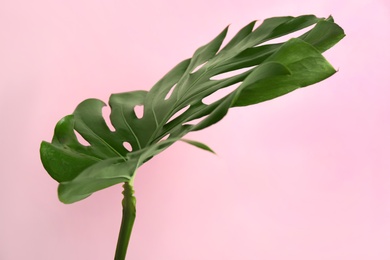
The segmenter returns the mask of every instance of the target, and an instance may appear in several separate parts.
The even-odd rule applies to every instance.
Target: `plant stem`
[[[125,260],[127,250],[133,225],[135,220],[136,214],[136,198],[133,196],[134,192],[132,185],[128,182],[125,182],[123,186],[124,189],[123,192],[124,197],[122,201],[122,219],[116,250],[115,256],[114,260]]]

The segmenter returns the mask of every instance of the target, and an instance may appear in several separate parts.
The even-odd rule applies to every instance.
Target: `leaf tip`
[[[210,147],[203,143],[197,141],[181,138],[183,139],[179,139],[179,140],[191,145],[192,145],[200,149],[207,151],[216,155],[216,152],[210,148]]]

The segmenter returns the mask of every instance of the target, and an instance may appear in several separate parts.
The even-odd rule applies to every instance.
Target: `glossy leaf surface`
[[[258,27],[254,28],[255,22],[250,23],[239,31],[225,46],[221,47],[227,33],[227,28],[209,43],[196,50],[192,58],[184,60],[169,72],[148,91],[136,91],[114,94],[110,97],[109,104],[111,109],[110,120],[116,131],[110,130],[102,115],[102,109],[105,103],[96,99],[88,99],[79,104],[74,113],[63,118],[57,124],[52,142],[42,142],[40,151],[42,163],[47,171],[59,184],[58,194],[61,201],[65,203],[72,203],[85,198],[94,192],[122,182],[131,182],[137,169],[144,163],[165,149],[191,131],[201,130],[221,120],[232,107],[252,105],[278,97],[299,88],[313,84],[325,79],[336,72],[321,54],[344,37],[344,31],[330,18],[324,19],[309,15],[297,17],[278,17],[267,19]],[[313,25],[312,29],[298,37],[283,43],[266,44],[270,40]],[[205,104],[204,99],[219,90],[237,84],[237,88],[230,93],[209,104]],[[246,68],[246,71],[220,79],[214,79],[219,75]],[[204,150],[212,151],[208,146],[194,141],[182,140]],[[135,112],[135,106],[143,106],[143,116],[138,118]],[[90,145],[83,145],[78,141],[75,131],[81,135]],[[131,151],[125,148],[125,142],[131,145]],[[175,114],[184,110],[179,116]]]

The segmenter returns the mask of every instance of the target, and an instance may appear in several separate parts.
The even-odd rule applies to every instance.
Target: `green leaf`
[[[250,23],[239,31],[223,48],[222,45],[227,35],[228,27],[209,43],[197,49],[192,58],[182,61],[153,86],[150,91],[134,91],[110,95],[109,104],[111,109],[110,120],[116,131],[110,130],[102,115],[102,109],[106,103],[96,99],[88,99],[79,104],[72,115],[66,116],[57,123],[52,142],[42,142],[40,152],[43,165],[52,178],[59,182],[58,196],[63,203],[72,203],[85,198],[97,191],[122,182],[132,182],[138,168],[178,140],[186,142],[204,150],[213,152],[206,144],[181,138],[189,132],[200,130],[216,123],[224,117],[230,108],[251,105],[278,97],[299,88],[314,84],[334,74],[335,70],[321,54],[344,37],[344,31],[330,18],[318,18],[312,15],[295,17],[278,17],[267,19],[258,27],[254,29],[255,22]],[[273,44],[266,42],[313,25],[312,29],[298,37],[282,43]],[[218,91],[238,83],[237,89],[209,104],[205,104],[202,100]],[[221,79],[213,78],[219,75],[242,69],[247,69]],[[142,106],[143,116],[138,118],[135,112],[135,106]],[[81,145],[75,132],[81,135],[90,145]],[[125,148],[124,143],[129,143],[132,147],[131,152]]]
[[[186,143],[187,143],[196,147],[203,150],[210,152],[214,154],[216,154],[210,147],[205,144],[202,143],[197,141],[186,139],[183,138],[178,140]]]
[[[317,49],[304,41],[299,39],[291,39],[281,46],[274,54],[267,58],[263,64],[259,66],[248,76],[240,87],[241,91],[233,106],[245,106],[265,101],[288,93],[298,88],[307,86],[323,80],[336,72],[332,66],[324,59]]]

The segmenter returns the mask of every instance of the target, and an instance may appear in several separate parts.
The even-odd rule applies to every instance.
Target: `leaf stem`
[[[123,186],[124,189],[122,193],[123,193],[124,197],[122,201],[122,219],[116,250],[115,256],[114,260],[125,260],[127,250],[132,230],[136,215],[136,198],[134,197],[134,193],[133,186],[129,182],[125,182]]]

